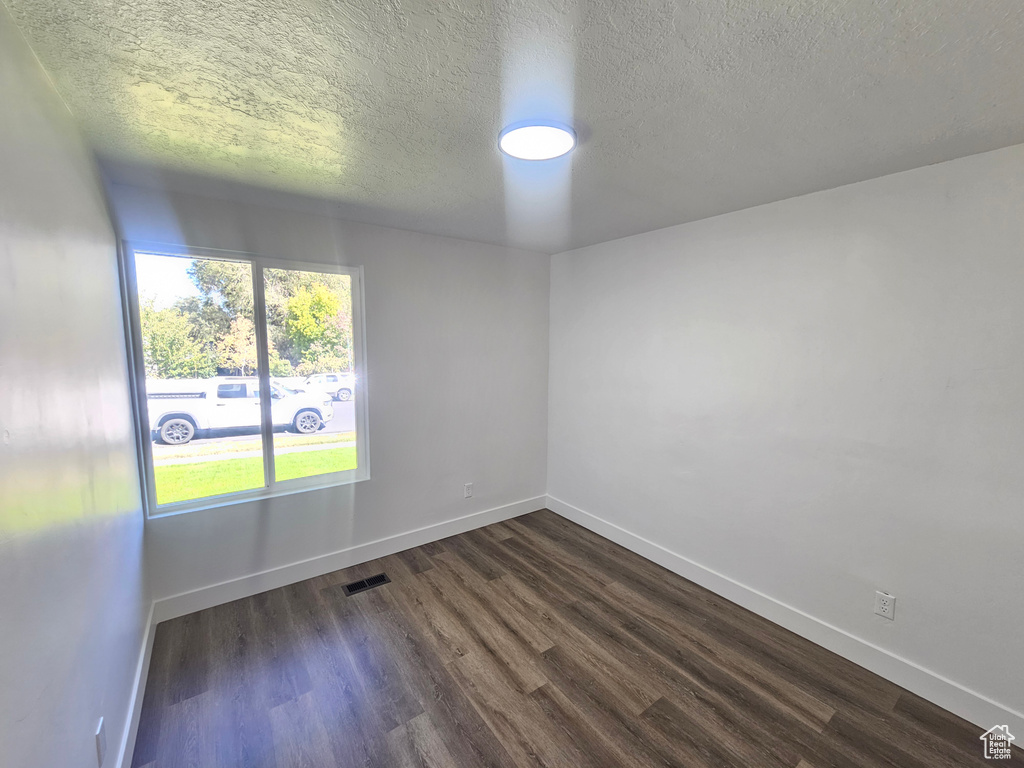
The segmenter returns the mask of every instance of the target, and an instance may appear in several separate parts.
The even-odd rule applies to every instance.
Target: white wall
[[[150,520],[147,535],[147,567],[157,599],[236,579],[475,513],[545,495],[546,470],[549,256],[482,244],[344,222],[332,218],[114,185],[109,192],[126,238],[236,250],[301,261],[364,266],[371,480],[353,485]],[[474,482],[474,498],[463,499],[463,483]]]
[[[556,255],[552,260],[549,476],[550,495],[1017,711],[1024,712],[1024,556],[1024,240],[1024,145]],[[887,590],[898,597],[895,623],[872,615],[874,590]]]
[[[109,767],[117,761],[148,611],[143,591],[141,559],[143,526],[132,435],[115,263],[115,242],[98,178],[64,108],[8,16],[0,6],[0,235],[0,763],[9,766],[96,766],[94,731],[100,716],[106,717]]]

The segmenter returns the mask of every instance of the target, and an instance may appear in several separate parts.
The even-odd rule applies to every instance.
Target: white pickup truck
[[[258,427],[261,421],[260,410],[259,384],[256,378],[218,377],[210,379],[146,380],[147,400],[150,428],[158,440],[166,444],[182,445],[193,439],[197,430],[224,429]],[[295,391],[271,382],[271,412],[274,426],[286,426],[304,434],[314,433],[333,418],[333,403],[330,397],[318,392],[308,393]]]
[[[302,391],[311,392],[322,392],[329,395],[333,398],[342,401],[351,400],[355,391],[356,377],[354,373],[336,373],[325,373],[310,375],[300,386]]]

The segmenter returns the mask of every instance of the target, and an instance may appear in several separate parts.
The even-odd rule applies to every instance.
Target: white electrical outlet
[[[104,719],[101,717],[98,724],[95,736],[96,742],[96,749],[98,764],[99,768],[103,766],[107,749],[106,735]]]
[[[466,483],[464,486],[464,498],[471,498],[473,495],[473,483]]]
[[[894,620],[895,611],[896,597],[885,592],[880,591],[876,591],[874,610],[875,614],[879,615],[890,620]]]

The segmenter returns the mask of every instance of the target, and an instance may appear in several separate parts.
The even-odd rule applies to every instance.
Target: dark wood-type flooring
[[[195,766],[283,768],[344,766],[419,767],[607,766],[617,768],[672,766],[952,768],[956,766],[1024,765],[1018,750],[1011,761],[984,761],[979,728],[547,510],[163,623],[158,627],[133,763],[136,768]],[[383,571],[393,582],[347,598],[341,585]]]

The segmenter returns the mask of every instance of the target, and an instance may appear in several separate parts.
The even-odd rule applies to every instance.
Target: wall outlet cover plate
[[[875,597],[874,613],[890,620],[894,620],[896,597],[886,592],[877,591]]]

